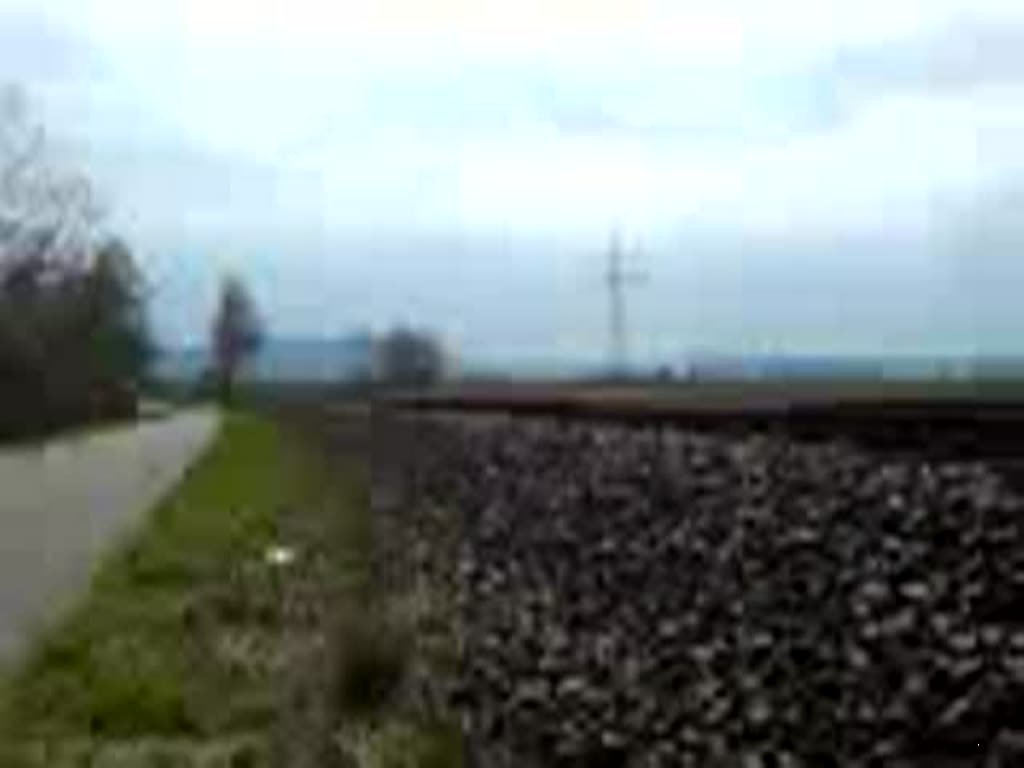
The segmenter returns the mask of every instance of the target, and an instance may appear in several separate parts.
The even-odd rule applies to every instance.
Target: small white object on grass
[[[265,553],[265,560],[268,564],[276,566],[286,566],[291,564],[295,559],[295,552],[292,548],[284,546],[272,546],[267,549]]]

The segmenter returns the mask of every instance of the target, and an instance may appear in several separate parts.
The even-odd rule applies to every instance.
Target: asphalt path
[[[56,439],[36,445],[0,451],[0,661],[8,661],[37,630],[60,615],[86,588],[96,560],[173,488],[216,433],[220,417],[213,409],[196,409],[177,413],[159,420]]]

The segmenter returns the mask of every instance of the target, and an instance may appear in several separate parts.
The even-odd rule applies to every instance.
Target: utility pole
[[[629,359],[629,344],[626,289],[642,281],[646,277],[643,273],[627,270],[623,264],[623,253],[618,231],[614,229],[609,248],[606,278],[609,297],[609,337],[610,371],[613,376],[622,377],[628,373]]]

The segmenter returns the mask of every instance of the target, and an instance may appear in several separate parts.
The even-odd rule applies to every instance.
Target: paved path
[[[0,451],[0,660],[9,660],[36,628],[66,608],[86,587],[97,556],[176,484],[184,471],[215,434],[219,418],[214,410],[189,411],[137,426],[105,430],[95,434],[55,440],[39,446]]]

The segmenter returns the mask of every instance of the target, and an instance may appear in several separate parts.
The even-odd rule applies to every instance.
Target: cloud
[[[892,41],[856,49],[839,51],[835,59],[833,74],[841,88],[853,95],[860,93],[921,91],[966,93],[981,87],[1024,85],[1024,10],[997,18],[971,16],[897,44]]]
[[[321,2],[311,0],[132,2],[125,0],[0,0],[0,69],[29,84],[56,136],[89,167],[106,194],[115,218],[155,260],[178,329],[200,314],[187,297],[204,296],[222,258],[241,260],[278,296],[283,324],[315,323],[318,316],[348,317],[338,304],[383,317],[415,306],[463,329],[475,345],[502,338],[525,347],[531,336],[601,341],[600,294],[577,296],[571,280],[550,266],[567,253],[599,261],[609,228],[618,223],[642,244],[670,287],[645,316],[651,337],[672,338],[672,313],[687,296],[723,346],[758,322],[766,335],[811,343],[812,329],[848,345],[884,338],[887,324],[904,324],[906,344],[920,343],[936,301],[965,307],[971,298],[957,295],[957,270],[973,275],[961,288],[976,297],[1002,295],[994,266],[973,270],[970,260],[1008,261],[1018,240],[1009,224],[1024,163],[1019,137],[1024,126],[1024,14],[1003,0],[723,0],[719,2],[583,0],[400,0]],[[533,295],[565,306],[523,332],[488,287],[497,281],[517,303]],[[462,298],[422,296],[417,281],[458,272]],[[374,298],[332,301],[355,264]],[[829,314],[828,303],[849,307],[878,298],[889,310]],[[796,291],[817,295],[801,314]],[[908,297],[914,284],[930,286],[925,297]]]
[[[70,79],[80,80],[102,68],[102,57],[89,41],[57,18],[26,7],[13,7],[9,9],[0,6],[0,49],[4,66],[4,77],[10,80],[38,86],[65,82]]]

